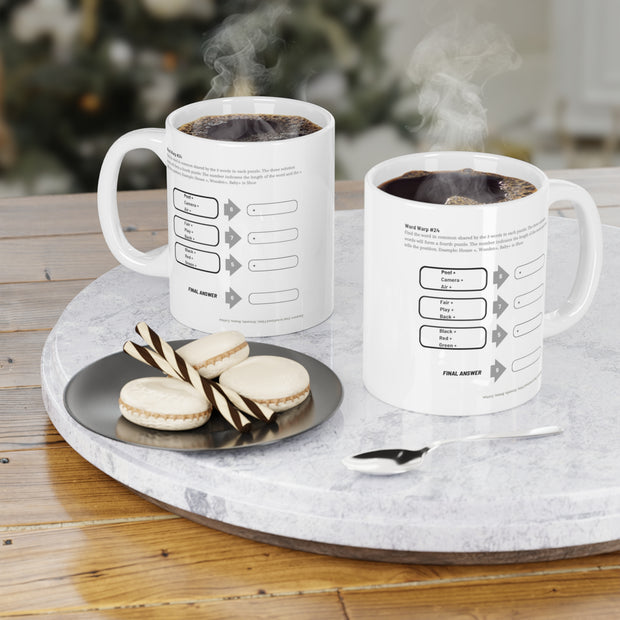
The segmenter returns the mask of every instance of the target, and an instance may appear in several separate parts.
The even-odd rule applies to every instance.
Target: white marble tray
[[[101,470],[156,503],[201,522],[242,535],[292,547],[372,559],[439,562],[496,562],[574,556],[620,548],[620,338],[619,319],[620,229],[604,227],[605,259],[601,284],[591,311],[575,328],[546,342],[542,391],[533,401],[510,411],[473,417],[436,417],[393,409],[366,393],[361,381],[362,211],[336,213],[336,307],[331,319],[316,327],[293,335],[261,339],[312,355],[334,369],[344,385],[344,401],[334,416],[313,430],[275,444],[228,451],[183,453],[135,446],[98,436],[72,420],[63,405],[63,390],[71,376],[92,361],[121,349],[123,341],[134,337],[134,324],[144,319],[168,341],[202,335],[177,323],[168,312],[166,280],[141,276],[119,266],[94,281],[69,304],[47,340],[42,357],[43,397],[52,423],[75,450]],[[557,423],[567,429],[563,435],[539,440],[457,444],[430,454],[419,470],[400,477],[374,478],[346,470],[339,461],[343,456],[365,449],[392,446],[419,447],[439,438],[518,429]],[[576,263],[577,227],[573,220],[551,218],[547,304],[551,307],[567,294]]]

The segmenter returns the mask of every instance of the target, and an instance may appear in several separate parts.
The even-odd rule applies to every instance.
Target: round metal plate
[[[332,370],[314,358],[299,352],[279,346],[250,341],[251,355],[274,355],[289,358],[302,364],[310,374],[311,395],[298,406],[280,413],[269,424],[254,420],[249,431],[241,433],[233,429],[216,411],[205,425],[188,431],[161,431],[138,426],[121,416],[118,403],[118,398],[123,385],[133,379],[146,376],[161,376],[161,372],[138,361],[123,352],[119,352],[100,359],[79,371],[68,383],[64,395],[65,408],[75,420],[93,432],[111,439],[142,446],[183,451],[214,450],[246,447],[273,443],[314,428],[329,418],[338,408],[342,400],[343,392],[341,382]],[[169,343],[176,349],[190,341],[182,340]]]

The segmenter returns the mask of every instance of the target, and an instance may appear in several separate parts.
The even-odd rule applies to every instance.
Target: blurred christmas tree
[[[209,0],[0,0],[0,193],[9,194],[95,191],[101,161],[109,145],[124,132],[140,127],[162,126],[166,115],[176,107],[207,97],[250,94],[303,98],[327,107],[336,117],[337,132],[353,135],[377,124],[391,124],[401,132],[415,120],[396,112],[406,87],[388,74],[382,54],[383,31],[377,20],[377,7],[373,2],[361,0],[217,1]],[[150,155],[138,150],[122,164],[120,189],[163,187],[165,180],[163,166]]]

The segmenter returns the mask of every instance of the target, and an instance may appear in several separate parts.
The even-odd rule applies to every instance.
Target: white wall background
[[[474,18],[478,23],[491,22],[509,36],[521,59],[520,68],[490,78],[482,89],[482,102],[487,111],[488,135],[484,149],[530,159],[540,166],[548,168],[619,164],[616,152],[616,161],[602,158],[596,136],[593,144],[580,152],[576,143],[567,148],[566,135],[558,134],[553,95],[558,89],[554,63],[563,62],[553,50],[559,22],[565,21],[564,12],[575,14],[587,10],[596,15],[599,23],[604,24],[604,13],[610,11],[615,0],[377,0],[381,8],[381,20],[387,30],[386,52],[393,74],[405,76],[414,49],[434,28],[457,17]],[[388,127],[378,127],[357,138],[340,140],[338,146],[339,157],[347,162],[347,178],[362,178],[366,170],[383,159],[412,151],[416,146],[400,138]],[[563,46],[572,45],[571,32]],[[596,31],[590,38],[597,39]],[[575,30],[574,37],[581,36]]]

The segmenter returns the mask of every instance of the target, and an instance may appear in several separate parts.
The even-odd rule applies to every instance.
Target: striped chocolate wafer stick
[[[128,340],[123,346],[123,350],[132,357],[137,360],[143,362],[152,367],[160,370],[169,376],[183,381],[183,379],[168,363],[164,358],[152,350]]]
[[[276,414],[273,410],[259,403],[257,403],[239,394],[230,388],[218,384],[201,376],[202,383],[210,383],[213,388],[217,390],[223,391],[224,395],[238,408],[252,416],[263,421],[270,421]],[[166,374],[178,379],[186,381],[167,361],[162,355],[148,348],[127,340],[122,349],[132,357],[162,371]]]
[[[190,383],[196,388],[203,392],[207,398],[230,423],[239,431],[249,430],[250,422],[228,399],[221,390],[219,385],[204,379],[193,366],[189,365],[174,349],[144,322],[136,324],[136,332],[163,357],[182,379]]]
[[[213,382],[215,386],[221,390],[231,401],[234,405],[242,411],[262,421],[271,421],[276,414],[272,409],[261,403],[258,403],[240,394],[228,387]],[[203,377],[202,377],[203,381],[210,381]]]

